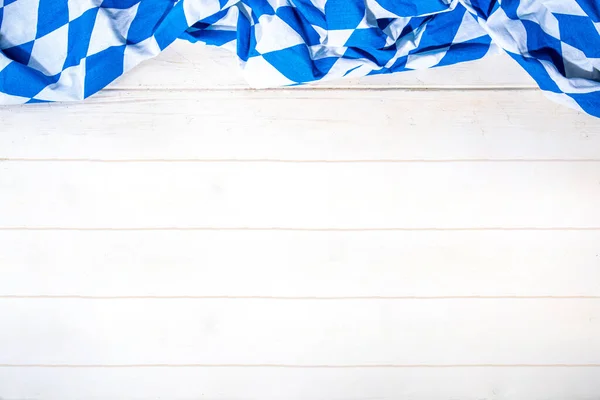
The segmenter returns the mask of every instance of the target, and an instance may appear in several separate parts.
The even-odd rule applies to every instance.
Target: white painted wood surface
[[[600,342],[596,339],[600,328],[600,308],[596,299],[432,299],[372,299],[299,300],[247,299],[106,299],[102,301],[75,299],[43,299],[5,299],[0,307],[4,319],[12,321],[11,328],[0,331],[0,342],[13,344],[0,354],[0,364],[79,365],[285,365],[308,366],[502,364],[600,364]],[[566,337],[573,343],[564,347]],[[510,316],[510,324],[501,316]]]
[[[599,243],[600,231],[566,230],[534,231],[473,230],[463,231],[353,231],[349,232],[208,230],[80,231],[23,230],[19,231],[0,231],[0,242],[12,251],[0,254],[0,293],[11,296],[166,297],[279,297],[283,298],[394,297],[478,297],[482,296],[517,297],[563,297],[574,296],[595,297],[600,293]]]
[[[551,102],[538,91],[488,90],[312,90],[288,90],[252,91],[245,90],[223,91],[194,90],[188,91],[106,91],[82,103],[42,105],[0,109],[0,118],[6,126],[14,127],[9,135],[0,135],[0,159],[131,160],[287,160],[291,161],[442,160],[600,160],[600,130],[596,120]]]
[[[486,162],[331,163],[215,162],[198,163],[148,162],[141,163],[37,162],[4,162],[0,179],[0,209],[11,210],[0,218],[0,229],[43,228],[90,229],[217,229],[363,230],[384,229],[393,230],[532,229],[600,229],[600,213],[596,213],[600,199],[600,162],[537,162],[533,163],[511,162],[494,163]]]
[[[84,103],[0,107],[0,398],[49,400],[184,399],[515,399],[590,400],[600,391],[600,121],[548,102],[509,58],[496,55],[474,63],[426,71],[265,91],[249,91],[229,54],[197,45],[179,43],[117,81],[107,90]]]

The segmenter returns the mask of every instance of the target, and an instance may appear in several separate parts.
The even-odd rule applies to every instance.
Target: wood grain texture
[[[312,300],[148,299],[113,300],[47,299],[1,299],[0,310],[5,325],[12,328],[0,331],[0,341],[4,347],[0,355],[0,365],[136,365],[156,364],[247,365],[302,365],[306,366],[389,365],[524,364],[600,364],[600,299],[516,300],[507,299],[381,300]]]
[[[500,400],[592,400],[600,393],[600,121],[548,102],[513,60],[501,55],[451,67],[269,91],[248,90],[232,54],[180,41],[84,103],[0,107],[0,398],[50,400],[329,399]]]
[[[243,89],[249,88],[238,65],[237,57],[227,50],[206,46],[198,43],[194,44],[184,41],[177,41],[154,59],[148,60],[114,82],[109,88],[114,89],[200,89],[204,90]],[[316,88],[333,88],[350,87],[375,88],[379,87],[390,88],[416,87],[421,88],[446,88],[451,87],[468,88],[519,87],[536,87],[534,82],[514,60],[494,47],[492,53],[481,60],[428,70],[410,71],[400,73],[316,83],[309,86]]]
[[[8,251],[0,252],[0,296],[110,296],[233,297],[384,297],[505,296],[600,296],[600,231],[575,231],[351,232],[193,231],[0,231],[0,242]]]
[[[539,228],[546,229],[597,229],[600,225],[600,162],[526,163],[452,163],[451,167],[446,163],[210,163],[59,163],[10,162],[0,165],[0,209],[12,211],[0,215],[0,228],[108,228],[117,229],[144,228],[375,229]]]
[[[576,112],[553,103],[536,91],[467,91],[281,90],[277,91],[247,91],[207,92],[197,91],[105,92],[83,103],[23,106],[0,109],[4,134],[0,135],[0,158],[49,159],[151,160],[156,159],[179,160],[235,159],[330,160],[443,160],[470,159],[600,159],[600,120]]]

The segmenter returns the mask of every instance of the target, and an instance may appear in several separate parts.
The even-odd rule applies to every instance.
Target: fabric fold
[[[600,118],[600,5],[594,0],[235,0],[0,0],[0,104],[15,104],[51,101],[81,100],[93,94],[141,62],[158,54],[178,38],[223,47],[236,53],[249,85],[259,88],[301,84],[311,82],[436,67],[480,59],[497,45],[515,59],[553,100]]]

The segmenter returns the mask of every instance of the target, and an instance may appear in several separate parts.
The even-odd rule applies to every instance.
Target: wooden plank
[[[448,400],[453,399],[476,400],[484,399],[515,400],[543,399],[550,400],[587,400],[595,398],[600,391],[600,368],[439,368],[307,369],[253,368],[141,368],[97,369],[0,368],[1,394],[4,399],[69,400],[106,400],[129,399],[139,400],[162,399],[176,400],[193,399],[228,400],[232,399],[247,400],[255,399],[274,400],[374,399],[389,400],[404,398],[419,400]]]
[[[308,160],[363,160],[386,159],[393,160],[482,159],[600,159],[600,120],[576,112],[547,100],[541,93],[530,91],[313,91],[282,91],[210,92],[129,92],[109,91],[83,103],[42,105],[1,108],[0,158],[53,159],[91,158],[96,159],[260,159]]]
[[[326,300],[202,299],[129,299],[125,300],[37,299],[0,299],[0,317],[6,329],[0,330],[0,364],[15,365],[144,365],[148,364],[257,365],[296,365],[313,366],[386,365],[573,364],[600,364],[600,299],[530,299]]]
[[[141,228],[239,228],[340,229],[516,229],[570,229],[574,228],[597,229],[600,225],[600,162],[548,162],[526,163],[517,162],[401,163],[310,163],[186,162],[176,163],[4,162],[0,170],[0,228],[70,228],[77,229],[114,228],[118,229]]]
[[[194,44],[184,41],[177,41],[154,59],[146,61],[116,81],[109,87],[113,89],[245,89],[249,87],[244,78],[235,55],[227,50],[211,47],[198,43]],[[312,86],[320,88],[337,87],[404,87],[436,88],[525,87],[536,87],[535,83],[523,69],[505,53],[497,52],[481,60],[428,70],[410,71],[400,73],[367,77],[360,79],[351,79],[322,82]]]
[[[197,296],[338,297],[407,296],[430,297],[459,296],[600,296],[600,232],[596,231],[372,232],[174,231],[109,232],[100,231],[0,231],[0,241],[4,250],[0,252],[0,296]]]

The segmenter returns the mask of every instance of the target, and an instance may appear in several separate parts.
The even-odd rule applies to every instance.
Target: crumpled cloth
[[[178,38],[225,47],[235,52],[239,58],[246,78],[252,87],[268,87],[299,84],[314,81],[379,74],[441,66],[482,58],[496,47],[505,51],[525,69],[552,99],[595,116],[600,116],[600,0],[218,0],[0,0],[0,105],[52,101],[80,100],[93,94],[142,61],[156,55]]]

